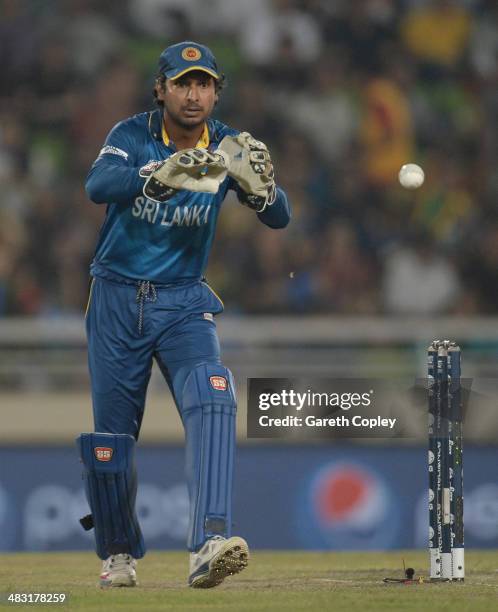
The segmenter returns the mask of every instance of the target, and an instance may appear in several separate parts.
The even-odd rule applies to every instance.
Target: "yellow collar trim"
[[[208,148],[210,143],[208,126],[205,122],[203,131],[200,138],[194,148]],[[164,120],[162,123],[162,138],[165,145],[169,147],[170,140],[165,127]]]

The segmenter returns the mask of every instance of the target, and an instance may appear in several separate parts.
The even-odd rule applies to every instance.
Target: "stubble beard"
[[[192,131],[204,124],[208,116],[209,115],[203,114],[202,118],[189,120],[182,117],[178,114],[173,112],[165,107],[164,108],[164,116],[167,117],[178,126],[188,131]]]

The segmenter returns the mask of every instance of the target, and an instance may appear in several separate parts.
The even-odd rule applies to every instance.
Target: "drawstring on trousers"
[[[157,299],[157,294],[155,286],[152,282],[148,281],[139,281],[137,291],[136,297],[136,301],[138,304],[138,331],[141,336],[143,333],[144,305],[145,302],[155,302]]]

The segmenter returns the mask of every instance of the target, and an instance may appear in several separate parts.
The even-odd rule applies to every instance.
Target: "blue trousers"
[[[145,281],[138,283],[119,277],[102,278],[97,276],[92,283],[86,322],[95,432],[111,434],[129,434],[138,440],[153,360],[157,362],[173,394],[186,433],[186,472],[190,501],[189,529],[187,543],[189,550],[198,551],[208,537],[215,535],[230,537],[236,402],[232,375],[220,362],[220,349],[213,316],[223,311],[223,304],[206,283],[200,281],[178,286],[155,286]],[[126,542],[127,534],[120,532],[114,539]],[[105,542],[101,543],[101,555],[105,556]],[[98,533],[105,533],[104,523]],[[135,549],[142,554],[143,546]]]
[[[182,393],[186,377],[198,364],[220,364],[220,347],[212,315],[222,312],[223,304],[206,283],[200,281],[181,286],[165,287],[148,287],[139,295],[137,284],[93,277],[86,319],[89,366],[91,381],[94,423],[95,431],[100,432],[131,434],[138,439],[143,415],[147,388],[154,358],[171,390],[181,417],[182,413]]]

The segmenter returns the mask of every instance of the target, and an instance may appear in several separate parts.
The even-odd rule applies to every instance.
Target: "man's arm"
[[[285,192],[280,187],[276,187],[276,197],[275,201],[261,212],[257,212],[257,216],[261,222],[273,229],[283,229],[289,224],[291,217],[291,208]],[[233,179],[233,186],[238,198],[242,203],[246,194],[243,191]]]
[[[271,228],[276,229],[281,229],[286,227],[290,221],[291,217],[291,209],[285,192],[281,188],[277,187],[277,195],[273,204],[265,208],[263,212],[257,213],[259,220]]]
[[[142,192],[145,179],[139,175],[140,168],[134,166],[134,142],[126,123],[120,122],[110,132],[98,157],[92,166],[86,180],[85,189],[90,199],[96,204],[109,203],[127,203]]]

